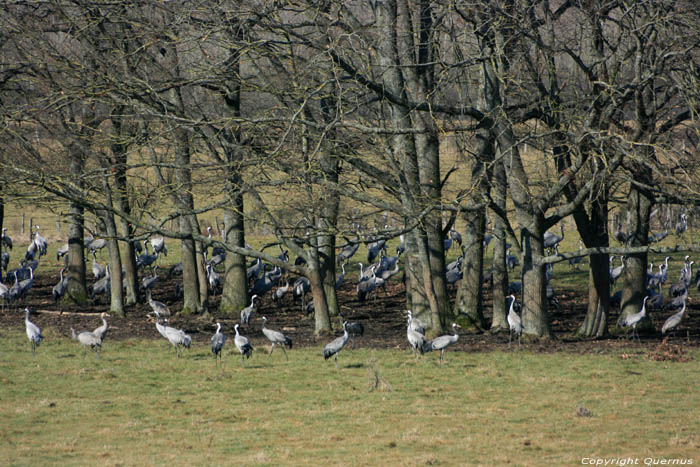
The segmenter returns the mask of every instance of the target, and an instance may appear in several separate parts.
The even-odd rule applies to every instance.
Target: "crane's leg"
[[[273,341],[269,356],[271,356],[273,352],[275,347],[275,343]]]
[[[338,369],[337,354],[337,352],[334,357],[334,358],[336,369]]]
[[[521,331],[518,335],[518,350],[522,349],[521,348],[521,336],[522,332]]]
[[[444,349],[440,351],[440,364],[441,366],[443,362],[444,350]]]
[[[284,349],[284,345],[281,345],[280,348],[282,349],[286,359],[288,362],[288,355],[286,354],[286,350]]]
[[[509,349],[511,348],[512,338],[512,329],[510,329],[509,332]]]

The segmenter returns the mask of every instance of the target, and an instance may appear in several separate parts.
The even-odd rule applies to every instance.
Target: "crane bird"
[[[32,353],[35,353],[36,347],[39,346],[43,338],[40,328],[29,320],[30,312],[29,308],[25,308],[25,321],[26,333],[30,342],[32,350]]]
[[[36,231],[34,235],[33,243],[35,243],[40,257],[46,255],[47,243],[46,239],[40,235],[39,231],[41,226],[35,225]]]
[[[221,358],[222,350],[224,346],[226,341],[226,337],[221,331],[221,324],[217,321],[217,329],[215,333],[211,338],[211,350],[214,355],[217,365]]]
[[[409,322],[409,327],[413,330],[425,336],[426,328],[424,323],[417,318],[413,318],[411,309],[406,311]]]
[[[666,333],[675,329],[681,322],[684,317],[685,317],[687,304],[685,300],[680,311],[670,316],[664,323],[661,331],[662,335]]]
[[[259,297],[256,295],[251,296],[251,304],[243,309],[240,314],[241,319],[241,323],[248,326],[254,311],[255,299]]]
[[[639,341],[639,337],[636,331],[636,327],[639,322],[646,316],[646,302],[649,297],[648,295],[643,298],[643,304],[640,312],[630,315],[626,316],[618,323],[618,327],[632,327],[632,337],[633,339],[636,333]]]
[[[165,256],[167,256],[167,247],[165,243],[165,237],[158,237],[156,238],[150,238],[150,243],[154,254],[158,256],[161,252]]]
[[[99,264],[96,257],[96,253],[93,249],[92,253],[93,255],[93,261],[91,270],[93,274],[96,281],[100,279],[104,276],[106,272],[105,267]]]
[[[109,327],[106,318],[111,316],[108,313],[104,312],[99,315],[102,321],[102,325],[91,332],[102,341],[103,341],[107,333]]]
[[[72,339],[80,342],[83,347],[83,357],[87,356],[86,355],[87,347],[90,346],[95,353],[96,358],[99,358],[99,351],[101,351],[101,339],[93,333],[88,331],[84,331],[78,334],[76,332],[73,328],[69,328],[71,329]]]
[[[625,266],[625,256],[620,256],[621,265],[616,267],[612,267],[613,263],[614,256],[610,256],[610,264],[611,268],[609,270],[610,281],[612,285],[622,274],[624,270]]]
[[[11,237],[10,237],[6,234],[7,228],[2,228],[2,235],[1,239],[2,245],[4,245],[7,249],[12,250],[13,246],[13,243]]]
[[[272,298],[276,301],[281,301],[286,293],[288,292],[290,287],[287,279],[284,286],[277,287],[273,293]]]
[[[152,299],[152,293],[149,288],[147,291],[147,296],[148,302],[151,308],[157,319],[162,318],[167,318],[171,316],[171,313],[168,307],[163,303]]]
[[[555,234],[548,231],[545,232],[543,238],[543,249],[552,249],[556,245],[557,245],[563,241],[565,235],[564,224],[560,222],[561,233],[561,237]]]
[[[453,323],[452,326],[454,334],[452,335],[445,335],[437,337],[429,341],[425,342],[422,347],[423,353],[429,352],[435,350],[440,350],[440,364],[442,364],[444,357],[444,352],[450,345],[455,344],[458,340],[459,336],[457,330],[460,326],[456,323]]]
[[[510,303],[509,310],[507,317],[510,332],[509,341],[509,348],[512,341],[512,337],[514,333],[518,336],[518,347],[520,350],[520,344],[523,328],[520,316],[515,312],[515,305],[516,301],[514,295],[510,295],[509,297],[511,301]]]
[[[58,261],[69,253],[69,245],[70,244],[66,243],[57,249],[56,257]]]
[[[336,257],[337,264],[340,264],[348,260],[356,253],[359,248],[360,244],[359,245],[360,240],[357,236],[352,242],[346,238],[346,245],[342,247],[340,251]]]
[[[157,272],[158,268],[158,265],[155,265],[153,269],[153,273],[151,277],[144,277],[141,282],[140,286],[141,290],[153,290],[158,280]]]
[[[415,325],[409,309],[407,321],[407,339],[414,353],[414,355],[417,359],[418,351],[420,351],[422,355],[424,353],[423,348],[426,342],[424,332],[421,332],[417,329],[425,329],[420,325]]]
[[[236,347],[241,354],[242,364],[244,361],[244,357],[249,358],[252,356],[253,351],[253,347],[248,338],[239,334],[238,327],[239,329],[239,324],[236,324],[234,328],[236,334],[234,338],[234,343]]]
[[[291,349],[292,347],[292,339],[289,337],[278,331],[270,329],[266,327],[267,319],[264,315],[263,318],[263,324],[262,331],[265,336],[272,344],[269,356],[274,352],[275,345],[279,345],[282,349],[284,353],[287,360],[289,359],[284,348],[286,346]]]
[[[97,239],[91,236],[90,241],[86,244],[85,248],[92,253],[95,254],[99,251],[100,251],[105,247],[107,243],[105,239],[101,238]]]
[[[60,269],[60,279],[58,283],[54,286],[52,290],[52,294],[54,302],[56,302],[61,298],[62,298],[65,292],[67,285],[67,278],[64,276],[65,268]]]
[[[326,360],[333,356],[335,361],[336,368],[338,368],[337,359],[338,354],[343,348],[348,341],[349,335],[347,328],[347,320],[343,324],[344,335],[336,338],[325,346],[323,349],[323,355],[325,360]]]
[[[680,220],[676,223],[675,228],[675,232],[677,236],[682,236],[683,234],[687,229],[687,216],[685,213],[681,213],[680,216]]]
[[[166,326],[160,324],[156,318],[156,327],[160,334],[164,336],[173,346],[175,351],[176,357],[179,357],[180,355],[179,351],[180,347],[184,347],[189,348],[191,343],[191,337],[182,330],[177,329],[166,325]]]

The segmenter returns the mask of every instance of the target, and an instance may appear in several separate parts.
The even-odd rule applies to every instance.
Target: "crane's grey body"
[[[413,330],[425,336],[426,329],[425,325],[420,319],[412,317],[412,313],[411,309],[406,311],[409,323],[409,327]]]
[[[414,324],[414,320],[409,310],[407,321],[407,339],[414,353],[414,355],[417,359],[418,350],[422,355],[424,352],[423,348],[426,342],[423,326]],[[422,329],[423,332],[418,331]]]
[[[286,293],[288,293],[290,286],[288,281],[285,281],[285,285],[276,288],[273,294],[273,300],[280,301],[281,301]]]
[[[263,324],[262,331],[265,336],[272,344],[270,355],[274,352],[275,345],[279,345],[281,347],[286,358],[288,361],[288,357],[284,348],[286,346],[291,349],[293,344],[292,343],[292,339],[289,337],[284,335],[282,332],[270,329],[266,327],[267,319],[264,315],[263,318]]]
[[[520,348],[521,337],[523,330],[523,328],[520,316],[515,312],[515,295],[510,295],[509,297],[511,301],[510,304],[507,319],[509,326],[509,347],[513,339],[512,338],[513,334],[516,334],[518,338],[518,348]]]
[[[56,255],[57,262],[62,257],[66,256],[69,252],[69,245],[70,244],[66,243],[57,249],[57,257]]]
[[[189,348],[191,343],[191,337],[182,330],[177,329],[169,326],[162,326],[156,319],[156,327],[161,335],[163,335],[173,346],[177,357],[181,356],[180,355],[180,348],[183,347]]]
[[[240,314],[241,319],[241,323],[248,326],[254,311],[255,300],[258,296],[254,294],[251,298],[251,304],[243,309]]]
[[[359,238],[356,237],[352,242],[346,238],[346,245],[342,247],[336,258],[337,264],[341,264],[343,262],[348,260],[356,253],[359,248]]]
[[[100,279],[104,276],[106,272],[105,267],[99,264],[97,260],[95,251],[93,251],[93,261],[91,269],[95,280],[99,280]]]
[[[251,358],[253,351],[253,347],[248,338],[240,334],[238,330],[240,324],[236,324],[234,328],[236,334],[234,338],[234,343],[241,355],[241,360],[243,364],[245,358]]]
[[[440,364],[442,364],[444,357],[444,353],[447,348],[457,342],[459,337],[457,330],[459,326],[455,323],[453,323],[452,326],[454,334],[452,335],[445,335],[437,337],[425,343],[422,348],[424,353],[436,350],[440,350]]]
[[[64,276],[65,268],[60,269],[60,279],[58,283],[54,286],[52,290],[52,294],[54,302],[56,302],[64,296],[67,285],[67,278]]]
[[[670,316],[664,323],[661,331],[663,335],[670,331],[674,330],[680,324],[686,313],[686,309],[687,305],[685,300],[680,311]]]
[[[157,319],[160,318],[167,318],[171,316],[171,313],[168,307],[163,303],[152,299],[152,294],[150,288],[147,292],[147,296],[148,302],[151,308]]]
[[[155,255],[159,255],[161,252],[165,256],[167,256],[167,247],[165,243],[165,237],[158,237],[156,238],[151,238],[150,243],[153,251]]]
[[[103,312],[100,316],[102,321],[102,325],[96,328],[92,333],[102,341],[103,341],[106,336],[107,332],[109,328],[106,318],[110,316],[109,314]]]
[[[624,317],[618,326],[627,327],[632,327],[632,339],[636,334],[639,341],[639,337],[636,331],[636,327],[639,322],[646,316],[646,303],[649,298],[648,294],[643,300],[643,304],[640,312]]]
[[[153,273],[151,277],[146,277],[142,279],[141,284],[141,290],[146,290],[150,291],[153,290],[158,280],[157,271],[159,266],[155,265],[153,269]]]
[[[221,324],[217,321],[217,329],[215,333],[211,339],[211,350],[215,357],[217,365],[221,358],[222,351],[226,341],[226,337],[221,331]]]
[[[326,360],[333,356],[335,361],[336,368],[338,367],[337,362],[337,356],[339,352],[343,349],[348,340],[349,336],[347,329],[347,322],[344,322],[343,325],[344,334],[342,336],[338,337],[326,345],[323,350],[323,355],[325,360]]]
[[[99,357],[99,353],[101,350],[101,346],[102,342],[100,338],[91,332],[87,331],[84,331],[76,335],[76,331],[71,327],[72,339],[78,341],[83,347],[83,357],[85,357],[88,346],[92,348],[95,353],[97,359]]]
[[[27,307],[25,310],[25,323],[26,333],[30,342],[33,354],[35,352],[36,348],[40,345],[43,339],[40,328],[29,320],[30,311]]]

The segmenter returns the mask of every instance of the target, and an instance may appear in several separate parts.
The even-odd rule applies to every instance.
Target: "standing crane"
[[[242,365],[244,361],[244,357],[249,358],[252,356],[253,351],[253,347],[248,338],[239,334],[238,327],[239,329],[239,324],[236,324],[234,328],[236,334],[234,338],[234,343],[236,347],[241,354]]]
[[[156,318],[156,327],[160,334],[164,336],[173,346],[177,357],[181,356],[179,352],[180,347],[184,347],[189,348],[191,343],[191,338],[189,335],[185,334],[183,330],[179,330],[175,328],[168,326],[164,326],[159,323]]]
[[[409,327],[420,334],[425,335],[426,329],[424,323],[417,318],[413,318],[411,309],[406,311],[409,322]]]
[[[286,293],[288,292],[290,287],[287,279],[284,286],[277,287],[273,293],[272,298],[276,301],[281,301]]]
[[[272,344],[269,356],[274,352],[275,345],[279,345],[283,351],[287,360],[289,359],[284,348],[286,345],[291,351],[292,345],[292,339],[281,332],[267,328],[266,328],[267,318],[263,315],[263,324],[262,331],[265,336]]]
[[[171,313],[168,307],[163,303],[152,299],[152,293],[149,288],[147,291],[147,296],[148,302],[151,308],[157,319],[163,318],[167,318],[171,316]]]
[[[515,311],[515,305],[516,301],[514,295],[510,295],[509,297],[511,301],[510,303],[509,310],[507,317],[510,332],[509,339],[509,348],[512,341],[513,334],[516,334],[518,338],[518,348],[520,349],[521,336],[523,331],[523,327],[522,325],[521,318]]]
[[[618,327],[632,327],[632,337],[633,339],[636,333],[639,341],[639,337],[636,331],[636,327],[639,322],[646,316],[646,302],[649,297],[648,295],[643,298],[643,304],[640,312],[625,317],[618,323]]]
[[[163,237],[150,238],[150,243],[154,254],[158,256],[161,252],[165,256],[167,256],[167,247],[165,243],[165,238]]]
[[[217,329],[215,333],[211,338],[211,350],[214,355],[217,366],[221,358],[222,350],[224,346],[226,341],[226,337],[221,331],[221,324],[217,321]],[[211,232],[211,227],[209,229]]]
[[[88,331],[84,331],[78,334],[76,332],[73,328],[69,328],[71,329],[72,339],[78,341],[82,344],[83,348],[83,357],[87,356],[86,355],[87,347],[90,346],[95,353],[96,358],[99,358],[99,351],[101,351],[101,339],[92,333]]]
[[[410,309],[408,313],[407,324],[407,338],[410,345],[414,353],[415,358],[419,357],[417,354],[419,350],[422,354],[424,353],[423,348],[426,342],[426,340],[423,332],[421,332],[417,329],[425,329],[420,325],[415,325],[410,311]]]
[[[257,295],[253,295],[251,298],[251,304],[243,309],[240,314],[241,319],[241,323],[246,325],[248,327],[249,323],[254,311],[254,304],[255,304],[254,300],[258,297]]]
[[[338,368],[337,360],[337,356],[339,352],[343,349],[348,340],[349,336],[347,329],[347,322],[343,322],[343,327],[344,333],[342,336],[338,337],[326,345],[323,350],[323,355],[325,360],[326,360],[333,356],[335,361],[336,368]]]
[[[110,317],[109,313],[103,312],[100,316],[102,321],[102,325],[96,328],[92,333],[102,341],[103,341],[105,337],[109,327],[107,322],[106,317]]]
[[[685,317],[687,304],[684,300],[681,311],[678,312],[670,316],[664,323],[661,329],[662,335],[666,333],[675,329],[681,322],[684,317]]]
[[[96,281],[100,279],[104,276],[106,272],[105,267],[99,264],[96,257],[96,253],[93,249],[92,253],[93,255],[93,260],[92,267],[91,269],[93,274]]]
[[[141,282],[140,286],[141,290],[153,290],[158,280],[157,272],[158,268],[158,265],[155,265],[153,269],[153,273],[151,277],[144,277]]]
[[[6,234],[7,228],[2,228],[1,244],[5,246],[7,249],[12,250],[13,246],[13,243],[11,237],[10,237]]]
[[[53,286],[53,290],[50,292],[53,296],[53,301],[56,302],[60,300],[66,292],[66,287],[68,287],[68,278],[64,274],[67,268],[61,268],[61,272],[58,274],[61,276],[57,284]]]
[[[440,350],[440,364],[442,364],[444,357],[444,353],[447,348],[458,341],[459,336],[457,330],[460,326],[456,323],[453,323],[452,326],[454,334],[452,335],[445,335],[437,337],[425,343],[422,347],[423,353],[429,352],[435,350]]]
[[[38,347],[43,339],[40,328],[29,320],[30,312],[29,308],[25,308],[25,321],[26,333],[30,342],[33,354],[35,353],[36,347]]]

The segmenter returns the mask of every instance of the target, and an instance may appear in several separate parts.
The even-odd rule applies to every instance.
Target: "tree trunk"
[[[69,202],[69,221],[68,234],[69,254],[67,271],[68,280],[67,287],[64,296],[64,300],[81,305],[86,304],[88,299],[88,294],[86,284],[86,270],[84,252],[84,210],[81,205],[73,201]],[[71,170],[73,174],[78,174],[82,173],[82,165],[83,161],[77,156],[72,156],[70,162]],[[79,187],[82,183],[78,181]]]
[[[626,255],[625,266],[623,273],[623,291],[621,305],[621,311],[618,323],[625,317],[640,311],[646,291],[647,253],[642,253]],[[630,188],[627,207],[630,219],[627,244],[631,247],[635,246],[646,245],[648,240],[650,214],[653,204],[653,198],[647,193],[638,188],[633,184]]]
[[[510,329],[507,320],[507,305],[506,296],[508,288],[508,274],[506,264],[506,224],[500,216],[494,216],[493,248],[492,296],[492,309],[493,315],[491,327],[492,331]],[[501,160],[495,164],[492,182],[492,190],[493,202],[501,212],[506,212],[507,183],[505,169]]]
[[[124,298],[123,289],[122,266],[118,240],[118,235],[114,215],[112,211],[102,211],[100,215],[105,227],[110,265],[110,312],[122,317],[124,316]],[[111,188],[107,177],[104,177],[103,185],[105,192],[105,204],[109,207],[113,207],[113,197]]]
[[[311,261],[308,261],[309,271],[309,277],[310,285],[313,298],[314,307],[315,329],[314,333],[316,337],[331,334],[331,327],[330,318],[323,281],[319,267],[319,262],[318,253],[315,246],[311,246]]]
[[[478,330],[485,329],[486,323],[483,313],[483,292],[482,288],[483,276],[483,271],[485,216],[485,206],[476,208],[475,204],[483,203],[487,199],[489,190],[487,164],[494,159],[493,145],[488,136],[488,130],[480,132],[477,136],[478,146],[476,150],[477,157],[472,166],[471,186],[474,187],[474,194],[467,204],[468,210],[462,217],[466,225],[464,239],[465,250],[462,268],[463,276],[458,288],[454,314],[466,316],[466,322],[461,323],[463,328],[472,328]]]
[[[123,265],[125,272],[123,279],[125,287],[125,297],[124,304],[128,306],[135,305],[139,300],[139,288],[136,261],[136,254],[132,240],[134,236],[134,229],[132,224],[122,217],[118,217],[117,222],[120,227],[121,233],[123,238],[127,238]],[[128,196],[127,176],[126,172],[127,160],[127,152],[128,148],[124,145],[119,143],[112,144],[112,152],[115,158],[114,171],[114,202],[117,209],[127,215],[131,215],[131,205]],[[121,117],[113,117],[115,132],[119,137],[119,141],[123,141]],[[120,115],[121,111],[116,113]]]
[[[225,263],[225,272],[223,288],[219,312],[228,315],[234,314],[248,305],[248,285],[246,276],[247,268],[245,256],[227,251]],[[240,191],[228,192],[232,198],[233,204],[232,209],[227,209],[224,213],[225,233],[224,237],[227,244],[233,247],[245,248],[245,242],[243,204],[243,195]]]

